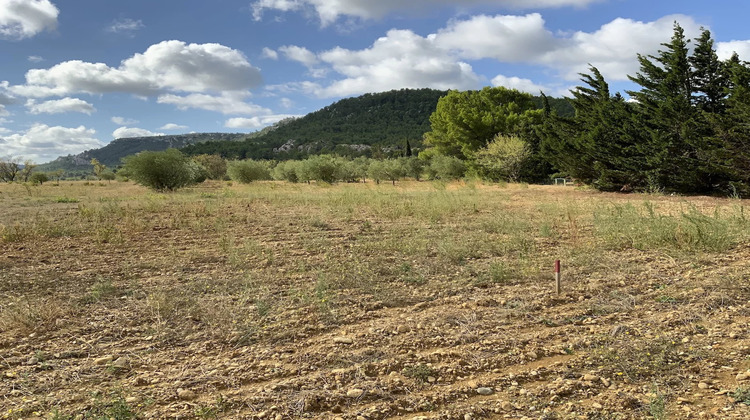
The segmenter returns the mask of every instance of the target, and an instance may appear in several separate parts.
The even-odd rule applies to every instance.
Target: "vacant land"
[[[566,187],[428,183],[313,185],[212,183],[171,194],[156,194],[131,183],[64,183],[34,187],[0,184],[0,405],[2,418],[106,419],[153,418],[352,419],[609,418],[750,418],[750,215],[747,201],[733,199],[605,194]],[[563,294],[554,295],[552,267],[556,259],[562,260]]]

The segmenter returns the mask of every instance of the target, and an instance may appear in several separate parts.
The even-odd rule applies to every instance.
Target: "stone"
[[[196,395],[193,391],[185,389],[179,388],[177,391],[177,395],[179,399],[184,400],[190,400],[195,399]]]
[[[352,338],[343,336],[339,336],[341,337],[335,337],[333,340],[334,343],[339,344],[351,345],[354,342]]]
[[[510,411],[514,409],[513,405],[509,402],[508,401],[504,401],[500,404],[500,408],[504,411]]]
[[[699,382],[698,387],[699,389],[703,389],[704,390],[709,388],[709,385],[707,383],[703,382]]]
[[[491,388],[487,387],[480,387],[476,389],[477,394],[486,396],[488,395],[492,395],[494,392],[495,391]]]
[[[364,394],[364,390],[358,388],[354,388],[349,390],[348,390],[346,396],[352,398],[358,398],[362,396]]]
[[[595,409],[599,410],[603,409],[603,406],[599,403],[596,402],[592,403],[591,407]]]
[[[110,355],[106,355],[106,356],[101,357],[94,360],[94,364],[97,365],[105,365],[113,361],[114,360],[114,356]]]
[[[119,369],[128,369],[130,366],[130,362],[128,358],[123,356],[124,357],[120,357],[112,363],[112,367]]]
[[[583,376],[582,380],[585,381],[590,382],[594,382],[599,381],[600,378],[598,376],[591,374],[587,374]]]

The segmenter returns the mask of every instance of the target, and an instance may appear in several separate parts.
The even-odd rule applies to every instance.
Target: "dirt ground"
[[[128,183],[64,183],[58,186],[0,186],[0,417],[65,419],[194,418],[261,419],[530,419],[750,418],[750,242],[744,232],[744,201],[715,198],[604,194],[569,187],[410,183],[396,185],[234,185],[215,183],[172,194],[156,194]],[[603,216],[628,211],[630,205],[638,209],[655,207],[666,223],[693,209],[713,216],[727,231],[688,233],[669,236],[672,242],[628,234],[616,220],[602,225]],[[552,269],[555,259],[562,259],[563,294],[554,294]]]

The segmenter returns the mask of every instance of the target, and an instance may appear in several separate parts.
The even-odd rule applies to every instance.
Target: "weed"
[[[648,413],[656,420],[663,420],[667,419],[667,415],[666,400],[664,395],[656,388],[653,392],[648,404]]]
[[[418,364],[418,365],[403,367],[402,373],[404,376],[418,380],[422,382],[428,382],[429,377],[438,377],[438,372],[431,367],[424,364]]]
[[[734,400],[738,403],[741,403],[746,405],[750,405],[750,387],[739,387],[733,391],[731,395]]]

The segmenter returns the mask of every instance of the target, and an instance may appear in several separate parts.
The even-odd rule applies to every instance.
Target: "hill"
[[[300,158],[310,154],[329,153],[352,156],[386,153],[403,148],[407,139],[417,151],[421,146],[423,134],[430,130],[429,116],[435,111],[439,98],[445,95],[447,91],[428,89],[403,89],[380,93],[369,93],[358,97],[341,100],[298,119],[287,121],[264,133],[240,142],[223,142],[198,143],[186,147],[182,150],[188,154],[220,154],[227,158],[279,159],[277,160]],[[572,115],[573,109],[566,99],[549,98],[551,107],[561,115]],[[541,109],[543,101],[535,96],[535,102]]]
[[[36,170],[45,172],[62,170],[70,176],[92,173],[91,159],[95,158],[108,167],[113,168],[120,164],[121,158],[143,151],[159,151],[171,148],[179,148],[199,142],[224,141],[230,142],[245,138],[249,135],[242,133],[193,133],[189,134],[143,137],[123,138],[117,139],[102,148],[88,150],[76,155],[62,156],[51,162],[40,165]]]

